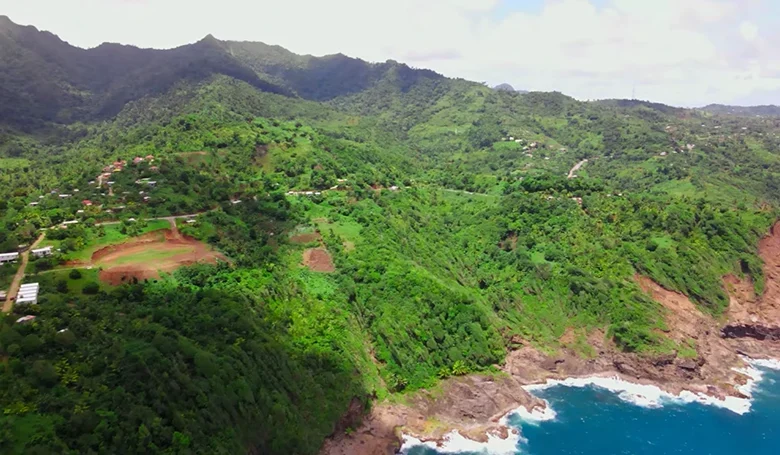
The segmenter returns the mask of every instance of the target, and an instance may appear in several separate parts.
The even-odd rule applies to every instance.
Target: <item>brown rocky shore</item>
[[[588,342],[595,350],[595,355],[587,359],[567,347],[568,332],[560,341],[564,347],[554,354],[546,354],[529,345],[523,345],[508,353],[501,375],[491,377],[474,375],[446,380],[435,392],[421,391],[408,398],[404,404],[377,403],[354,433],[337,432],[325,442],[320,455],[387,455],[396,453],[401,445],[401,434],[412,435],[424,441],[441,442],[446,434],[453,430],[470,439],[485,442],[489,433],[507,438],[511,430],[500,421],[506,414],[523,406],[529,412],[544,409],[545,403],[527,392],[523,386],[576,377],[611,376],[639,384],[651,384],[675,396],[685,390],[722,399],[728,396],[746,398],[739,388],[751,378],[737,370],[747,366],[743,358],[780,358],[780,223],[759,243],[759,252],[764,262],[765,290],[762,296],[755,296],[751,281],[731,275],[724,277],[724,285],[732,298],[725,318],[717,320],[699,311],[685,295],[665,289],[646,277],[635,277],[642,289],[665,307],[669,332],[665,335],[679,342],[694,343],[698,355],[643,356],[622,352],[599,330],[588,334]]]

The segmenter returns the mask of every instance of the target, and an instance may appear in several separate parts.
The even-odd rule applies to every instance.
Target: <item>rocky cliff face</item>
[[[721,332],[722,337],[731,339],[738,338],[751,338],[762,341],[780,341],[780,327],[769,327],[761,325],[751,324],[736,324],[724,326]]]
[[[406,405],[381,404],[375,408],[355,435],[333,437],[323,448],[323,455],[392,454],[399,447],[398,438],[401,432],[417,436],[424,440],[437,440],[453,429],[474,440],[485,440],[487,432],[506,434],[507,429],[497,423],[503,415],[521,406],[530,410],[545,404],[522,389],[523,385],[543,382],[549,379],[610,375],[641,384],[653,384],[670,393],[677,394],[685,390],[721,398],[728,396],[745,397],[736,387],[746,383],[748,377],[735,369],[746,366],[740,356],[759,358],[780,358],[780,223],[760,242],[759,251],[765,263],[766,288],[761,297],[754,295],[752,282],[730,275],[723,279],[731,298],[726,323],[701,312],[685,295],[665,289],[648,278],[640,276],[634,277],[645,292],[665,307],[670,339],[681,343],[693,343],[697,355],[675,353],[659,356],[646,356],[622,352],[600,330],[588,334],[587,343],[595,349],[596,356],[587,358],[565,347],[553,354],[544,353],[518,339],[514,341],[515,349],[508,353],[503,370],[509,376],[501,379],[474,376],[446,381],[436,394],[423,391],[411,398]],[[561,340],[561,345],[566,346],[566,334]]]

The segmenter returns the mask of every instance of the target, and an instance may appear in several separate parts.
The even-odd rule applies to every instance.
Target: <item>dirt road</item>
[[[567,179],[571,179],[576,177],[575,173],[586,163],[588,162],[588,159],[584,159],[576,164],[570,171],[569,171]]]
[[[149,218],[145,219],[148,221],[157,220],[166,220],[170,222],[174,225],[176,219],[190,218],[207,213],[216,209],[205,211],[196,213],[161,217]],[[112,225],[119,224],[123,221],[106,221],[96,223],[96,225]]]
[[[14,277],[7,296],[7,299],[4,303],[2,311],[7,314],[12,310],[15,299],[25,274],[26,267],[28,263],[29,255],[30,251],[38,246],[46,234],[42,233],[25,252],[21,253],[21,262],[17,272]]]

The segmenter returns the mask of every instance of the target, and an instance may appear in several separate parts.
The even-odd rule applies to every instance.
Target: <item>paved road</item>
[[[13,279],[12,283],[2,310],[4,313],[8,313],[12,310],[16,296],[23,280],[28,262],[30,251],[38,246],[46,234],[42,233],[33,243],[28,249],[21,254],[21,262],[16,274]]]

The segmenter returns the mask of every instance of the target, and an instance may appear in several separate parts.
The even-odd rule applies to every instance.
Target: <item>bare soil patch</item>
[[[748,277],[742,278],[732,275],[724,276],[724,284],[730,295],[730,305],[728,313],[729,321],[735,324],[758,324],[775,327],[780,326],[780,223],[776,223],[770,230],[769,234],[759,242],[759,254],[764,262],[763,271],[765,279],[765,287],[763,295],[757,297],[753,290],[753,283]]]
[[[304,233],[295,235],[290,238],[290,242],[296,244],[305,244],[315,242],[319,242],[322,238],[319,232],[313,232],[311,233]]]
[[[199,263],[207,263],[214,264],[221,260],[228,261],[225,256],[213,250],[207,245],[193,238],[181,235],[176,229],[155,232],[144,235],[127,242],[105,247],[95,252],[92,257],[92,264],[103,268],[99,275],[101,280],[112,285],[116,285],[149,279],[159,278],[161,272],[171,272],[183,266]]]
[[[327,273],[335,271],[335,266],[333,263],[330,253],[324,248],[312,248],[304,251],[303,256],[303,264],[311,270],[317,272],[323,272]]]
[[[666,310],[666,321],[669,326],[672,338],[678,341],[684,341],[689,338],[694,337],[701,331],[704,325],[711,326],[717,325],[712,319],[706,316],[692,303],[688,297],[681,293],[665,289],[657,283],[647,277],[637,275],[635,279],[642,289],[656,301],[662,304]]]

